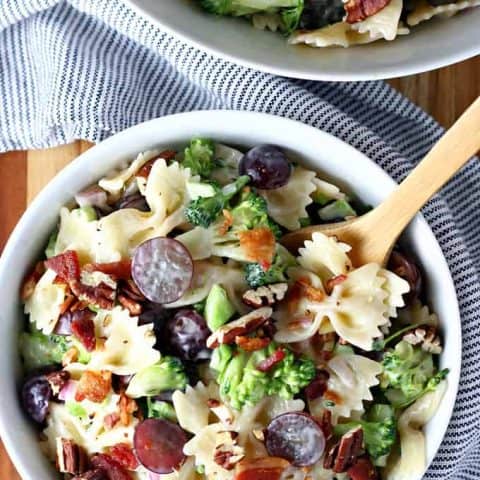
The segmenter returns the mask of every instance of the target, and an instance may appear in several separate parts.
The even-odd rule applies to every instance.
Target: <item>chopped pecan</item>
[[[332,414],[330,410],[326,409],[323,413],[321,419],[317,422],[324,433],[325,439],[328,442],[332,439],[333,435]]]
[[[347,472],[351,480],[378,480],[378,474],[376,468],[368,457],[361,457],[357,459],[354,465],[349,468]]]
[[[256,337],[238,336],[235,338],[235,342],[242,350],[249,351],[255,351],[260,350],[264,348],[270,344],[271,339],[267,337],[262,338]]]
[[[34,269],[25,279],[22,286],[21,293],[21,297],[24,302],[30,298],[33,293],[35,289],[36,285],[44,273],[45,271],[45,265],[43,261],[37,263]]]
[[[92,469],[94,470],[89,470],[86,472],[78,476],[73,477],[71,480],[109,480],[109,479],[105,470],[99,469]]]
[[[442,351],[441,341],[439,336],[437,335],[437,331],[435,327],[431,326],[420,326],[404,334],[403,340],[413,345],[420,345],[422,349],[429,353],[436,354],[440,354]]]
[[[150,173],[155,162],[159,159],[164,159],[168,161],[174,160],[176,156],[176,151],[172,150],[165,150],[155,157],[146,162],[139,170],[136,174],[137,177],[141,177],[147,179]]]
[[[324,459],[324,468],[328,469],[332,469],[334,473],[341,473],[345,472],[354,464],[362,449],[363,437],[363,431],[361,427],[359,427],[351,430],[342,436],[339,442],[335,444],[328,449]]]
[[[80,401],[87,399],[93,402],[100,403],[105,399],[111,390],[111,372],[106,370],[98,371],[100,372],[87,370],[83,372],[83,373],[78,383],[75,395],[75,400]]]
[[[125,281],[120,284],[120,293],[128,297],[137,302],[144,302],[146,299],[144,295],[140,291],[132,279],[130,279]]]
[[[128,310],[131,316],[139,316],[142,312],[142,308],[140,304],[127,296],[122,294],[119,294],[117,298],[119,303],[126,309]]]
[[[360,22],[371,16],[375,14],[381,10],[389,4],[391,0],[348,0],[344,5],[347,14],[346,17],[346,21],[349,23],[355,23]]]
[[[290,466],[290,463],[285,459],[277,457],[260,457],[253,459],[246,459],[240,462],[236,467],[234,480],[258,480],[263,478],[270,480],[280,480],[281,477],[284,470]]]
[[[59,471],[63,473],[68,473],[74,475],[82,474],[87,470],[88,462],[88,458],[87,454],[83,448],[72,441],[72,440],[61,438],[57,439],[57,460]]]
[[[326,290],[329,295],[333,290],[335,286],[340,284],[344,282],[348,277],[345,275],[341,274],[341,275],[336,276],[327,280],[326,285]]]
[[[214,399],[209,399],[207,403],[210,409],[219,419],[223,424],[227,425],[231,425],[234,421],[234,417],[233,413],[230,408],[226,405]]]
[[[53,394],[56,398],[60,392],[65,386],[68,382],[70,378],[70,372],[63,370],[53,372],[46,375],[46,379],[49,383]]]
[[[309,385],[305,388],[305,392],[306,396],[309,400],[313,400],[322,397],[326,392],[328,388],[328,381],[330,376],[328,371],[322,369],[318,370],[316,376]]]
[[[249,261],[260,263],[265,270],[269,269],[275,254],[276,242],[275,237],[271,230],[268,228],[261,227],[239,232],[238,235],[240,242],[240,246],[245,253],[246,256]]]
[[[78,280],[74,280],[69,282],[70,287],[72,291],[78,299],[87,303],[103,309],[113,309],[115,302],[115,289],[103,282],[96,286],[85,285]]]
[[[405,280],[409,283],[410,291],[403,296],[407,304],[410,304],[419,297],[422,291],[423,283],[421,271],[413,258],[409,255],[403,252],[394,249],[390,256],[388,265],[388,269]]]
[[[120,421],[120,414],[116,412],[108,414],[104,418],[103,423],[105,427],[106,430],[110,430],[114,428],[116,424]]]
[[[232,470],[238,462],[239,462],[245,457],[245,453],[243,447],[239,446],[237,442],[237,438],[238,434],[235,432],[227,431],[225,432],[218,432],[216,439],[216,445],[214,453],[214,461],[223,468],[227,470]]]
[[[252,289],[245,292],[242,297],[244,303],[254,308],[259,308],[263,306],[271,306],[285,298],[285,295],[288,289],[288,283],[277,283],[274,284],[263,286],[256,289]]]
[[[65,367],[77,361],[79,357],[79,351],[76,347],[72,347],[66,351],[62,358],[62,366]]]
[[[131,277],[131,259],[114,262],[106,263],[93,263],[84,265],[82,269],[87,272],[99,272],[103,273],[112,277],[116,280],[120,280],[120,279],[128,281]]]
[[[122,392],[118,403],[120,411],[120,421],[123,426],[128,426],[130,423],[132,415],[138,410],[138,406],[135,400],[129,397],[123,392]]]
[[[269,307],[264,307],[253,311],[246,315],[238,319],[228,323],[222,326],[207,338],[207,348],[216,348],[221,344],[229,344],[234,342],[236,337],[248,334],[256,330],[268,320],[272,313],[272,309]]]
[[[273,367],[279,363],[285,358],[286,354],[283,349],[279,348],[268,357],[260,362],[257,366],[256,369],[262,372],[266,372],[270,371]]]

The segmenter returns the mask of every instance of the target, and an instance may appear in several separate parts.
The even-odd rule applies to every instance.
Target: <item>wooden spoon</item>
[[[285,235],[281,240],[282,244],[292,251],[296,251],[316,232],[324,233],[350,245],[352,249],[349,254],[354,266],[360,266],[367,263],[374,262],[385,265],[400,234],[416,214],[427,202],[480,148],[480,96],[463,114],[408,176],[390,195],[384,202],[363,216],[351,220],[338,223],[310,226]]]

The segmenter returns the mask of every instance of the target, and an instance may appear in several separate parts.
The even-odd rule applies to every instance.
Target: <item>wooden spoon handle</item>
[[[391,239],[397,238],[415,215],[440,188],[476,153],[480,150],[480,96],[476,101],[471,105],[400,185],[384,202],[368,214],[370,224],[377,226],[382,225],[382,230],[387,233]]]

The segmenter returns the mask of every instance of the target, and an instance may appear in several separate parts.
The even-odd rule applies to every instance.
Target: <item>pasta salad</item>
[[[426,465],[423,426],[434,414],[446,389],[447,370],[438,369],[438,356],[442,350],[437,318],[424,303],[421,270],[407,253],[395,249],[387,269],[377,264],[351,265],[350,246],[318,232],[294,255],[278,242],[283,234],[311,223],[342,221],[364,212],[367,208],[313,172],[288,159],[286,153],[274,145],[260,145],[245,152],[206,139],[194,138],[184,150],[149,150],[79,194],[70,205],[63,207],[42,259],[25,279],[21,293],[27,321],[19,342],[25,373],[20,399],[26,413],[38,427],[40,446],[66,480],[162,480],[185,479],[234,480],[272,479],[299,480],[369,479],[410,480],[422,474]]]
[[[382,39],[391,41],[401,35],[409,34],[412,28],[435,17],[450,17],[461,11],[480,5],[480,0],[323,0],[196,0],[207,11],[214,14],[224,16],[242,17],[252,22],[253,26],[259,29],[280,32],[286,35],[290,44],[304,44],[313,47],[321,47],[338,46],[347,47],[358,44],[370,43]]]

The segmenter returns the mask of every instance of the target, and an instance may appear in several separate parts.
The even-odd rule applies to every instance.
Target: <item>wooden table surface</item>
[[[2,217],[0,223],[0,251],[1,251],[11,231],[29,202],[53,175],[74,158],[90,147],[85,141],[78,141],[73,144],[42,151],[14,152],[0,154],[0,177],[2,184],[0,191],[0,209]],[[473,100],[480,95],[480,57],[434,72],[389,81],[389,83],[424,109],[446,127],[450,126]],[[19,477],[0,443],[0,480],[18,480]]]

